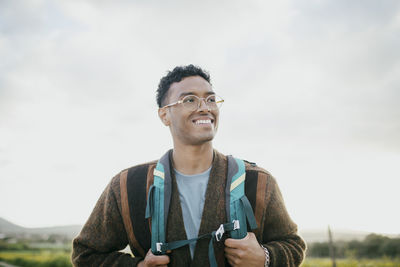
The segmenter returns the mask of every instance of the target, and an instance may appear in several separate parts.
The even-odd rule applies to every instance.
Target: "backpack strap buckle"
[[[157,243],[156,244],[156,251],[161,253],[162,251],[162,247],[163,243],[159,242]]]
[[[224,226],[225,225],[221,224],[217,231],[215,233],[215,237],[217,241],[220,241],[225,231]]]
[[[234,220],[232,221],[233,223],[233,230],[241,229],[240,228],[240,221],[238,220]]]

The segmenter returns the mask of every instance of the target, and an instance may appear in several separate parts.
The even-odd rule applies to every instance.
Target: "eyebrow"
[[[184,92],[180,94],[179,97],[179,98],[189,95],[196,95],[196,93],[192,92]],[[204,94],[209,95],[213,95],[216,93],[212,91],[209,91]]]

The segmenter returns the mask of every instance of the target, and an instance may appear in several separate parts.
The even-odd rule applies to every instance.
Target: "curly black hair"
[[[158,86],[156,98],[158,106],[161,108],[171,84],[175,82],[179,82],[183,79],[187,77],[195,76],[199,76],[205,79],[209,83],[211,84],[210,80],[210,76],[208,72],[204,70],[197,66],[191,64],[186,66],[179,66],[175,67],[172,71],[168,71],[166,76],[161,78]]]

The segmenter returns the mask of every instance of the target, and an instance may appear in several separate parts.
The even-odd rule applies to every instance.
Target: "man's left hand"
[[[242,266],[246,267],[251,266],[260,266],[260,267],[264,266],[265,258],[264,251],[258,242],[256,238],[254,233],[248,232],[245,238],[241,239],[235,239],[229,238],[225,240],[225,255],[228,260],[229,264],[235,267],[239,267]]]

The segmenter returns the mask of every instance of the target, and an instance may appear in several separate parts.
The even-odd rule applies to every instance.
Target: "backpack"
[[[154,182],[149,189],[145,215],[146,219],[151,217],[151,250],[154,255],[159,255],[166,254],[166,252],[189,244],[203,238],[211,237],[209,245],[209,261],[211,267],[216,267],[217,265],[215,258],[213,246],[213,242],[219,242],[225,233],[229,233],[230,237],[236,239],[243,239],[247,234],[247,220],[251,229],[256,229],[257,225],[252,208],[249,201],[245,195],[244,187],[246,174],[244,161],[227,155],[228,164],[227,181],[225,191],[226,212],[229,222],[221,224],[219,228],[212,232],[189,240],[179,240],[166,243],[166,234],[165,232],[171,196],[171,185],[170,168],[169,153],[166,153],[158,162],[154,170]]]

